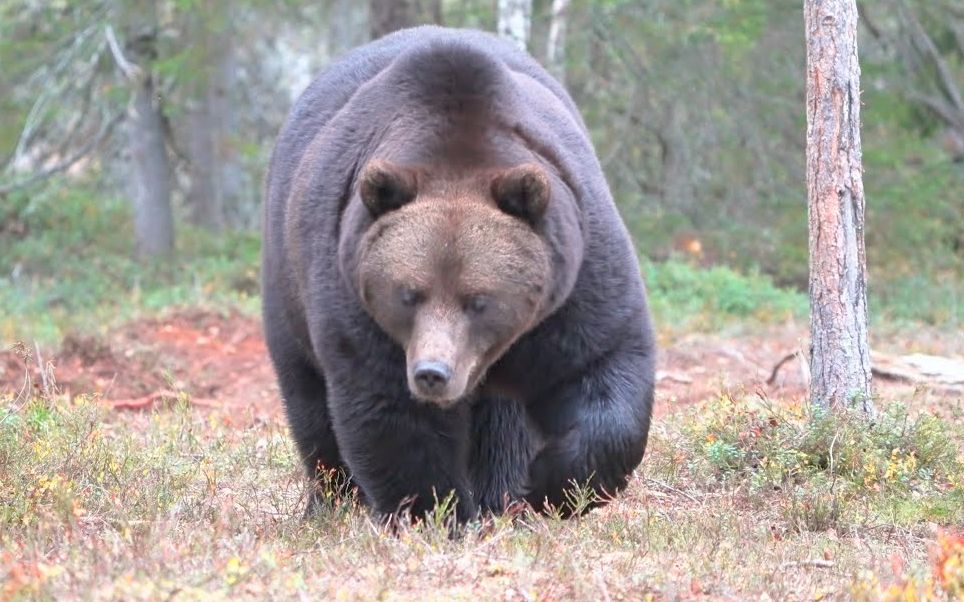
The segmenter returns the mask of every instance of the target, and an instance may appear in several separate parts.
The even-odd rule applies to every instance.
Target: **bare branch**
[[[922,105],[928,109],[936,116],[952,128],[964,131],[964,114],[956,112],[953,107],[942,98],[926,95],[915,90],[911,89],[906,92],[908,97]]]
[[[44,180],[56,174],[67,170],[98,147],[107,137],[116,125],[122,119],[123,113],[113,117],[105,122],[98,134],[92,138],[72,155],[61,162],[41,170],[22,180],[0,186],[0,196]]]
[[[108,24],[104,26],[105,36],[114,59],[124,75],[128,80],[135,80],[139,78],[143,75],[143,70],[137,65],[129,61],[124,55],[119,45],[112,26]]]
[[[76,88],[82,96],[80,108],[73,117],[69,119],[65,127],[66,133],[55,147],[47,150],[32,160],[32,164],[43,164],[51,157],[65,154],[67,149],[73,145],[76,136],[81,133],[89,115],[95,103],[95,81],[99,73],[95,66]],[[94,63],[100,55],[100,50],[94,57]]]
[[[957,84],[948,67],[932,39],[923,27],[912,10],[908,9],[903,3],[899,3],[904,20],[914,29],[911,34],[914,42],[919,46],[921,51],[927,56],[937,71],[939,79],[938,83],[943,92],[954,106],[957,113],[964,114],[964,101],[958,88]]]
[[[888,44],[880,28],[875,23],[868,12],[866,8],[862,3],[857,3],[857,9],[859,18],[864,24],[868,31],[877,42],[885,46]]]
[[[17,163],[34,137],[43,121],[43,116],[48,105],[52,99],[60,95],[73,82],[71,78],[59,77],[70,65],[96,30],[94,26],[87,28],[76,36],[72,43],[59,57],[53,67],[43,66],[30,76],[28,80],[28,86],[38,79],[43,78],[40,88],[41,90],[30,110],[13,153],[4,163],[4,172]],[[97,49],[95,55],[99,54],[102,49]]]

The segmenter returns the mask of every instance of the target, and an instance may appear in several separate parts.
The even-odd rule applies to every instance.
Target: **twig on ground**
[[[50,398],[55,392],[55,382],[53,377],[51,368],[44,360],[38,343],[35,340],[35,347],[36,359],[41,381],[41,388],[44,398]]]
[[[684,384],[689,384],[693,383],[693,379],[689,376],[683,373],[666,371],[657,371],[656,380],[659,382],[666,380]]]
[[[646,478],[645,481],[647,485],[657,487],[685,497],[695,503],[699,503],[700,501],[689,493],[672,486],[667,483],[650,478]]]
[[[170,390],[159,390],[148,395],[136,398],[119,399],[111,400],[104,400],[103,403],[112,409],[145,409],[160,401],[167,400],[175,400],[180,397],[178,393]],[[188,396],[186,399],[188,403],[202,407],[215,408],[224,407],[214,399],[200,398]]]
[[[807,559],[809,560],[795,561],[791,561],[785,562],[780,565],[780,569],[783,570],[790,568],[801,567],[828,568],[832,568],[837,565],[834,561],[819,559]]]
[[[779,371],[783,366],[785,364],[793,359],[798,355],[799,351],[796,350],[789,353],[782,357],[773,368],[769,377],[766,382],[767,385],[773,385],[778,375]]]

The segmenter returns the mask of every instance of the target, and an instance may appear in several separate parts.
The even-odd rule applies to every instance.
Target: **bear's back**
[[[287,194],[293,174],[315,136],[335,114],[347,104],[361,87],[399,60],[422,51],[442,50],[438,55],[454,49],[465,50],[465,56],[476,56],[498,61],[510,71],[527,76],[543,87],[564,105],[569,115],[585,133],[585,125],[574,103],[561,85],[544,70],[536,61],[507,41],[487,32],[465,29],[451,29],[434,26],[421,26],[399,31],[348,52],[337,58],[316,77],[295,103],[280,133],[272,156],[267,183],[269,198],[283,199]]]

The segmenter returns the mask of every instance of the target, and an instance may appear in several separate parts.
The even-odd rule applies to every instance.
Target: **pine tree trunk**
[[[512,41],[522,50],[526,50],[530,31],[532,8],[532,0],[498,0],[498,11],[497,30],[498,34]]]
[[[173,222],[170,197],[170,171],[160,113],[154,102],[154,88],[152,78],[147,74],[137,85],[127,128],[133,167],[131,174],[134,210],[136,253],[139,258],[156,258],[170,255],[173,250]]]
[[[872,414],[870,357],[868,344],[864,233],[864,197],[861,160],[859,67],[856,43],[857,8],[854,0],[804,0],[807,55],[807,178],[809,222],[811,329],[811,402],[825,407],[856,406]]]

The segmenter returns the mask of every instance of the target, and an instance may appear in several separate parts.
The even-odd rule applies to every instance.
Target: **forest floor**
[[[32,361],[25,362],[14,349],[0,350],[0,390],[18,391],[27,375],[35,388],[44,387],[40,367],[49,363],[52,383],[61,393],[94,395],[116,409],[141,409],[171,401],[184,393],[196,406],[226,412],[234,420],[276,420],[281,414],[280,399],[258,318],[235,311],[184,309],[164,313],[159,317],[132,321],[102,337],[67,335],[57,350],[27,349]],[[805,324],[788,324],[727,335],[685,334],[659,347],[656,413],[661,415],[715,396],[753,394],[799,402],[806,394],[806,369],[798,357],[788,360],[773,374],[780,360],[803,348],[807,336]],[[888,399],[913,399],[918,406],[964,397],[964,386],[928,387],[893,378],[879,378],[875,384],[878,396]],[[954,357],[956,333],[919,332],[911,342],[904,333],[885,337],[875,346],[894,353],[923,352]]]
[[[713,599],[909,599],[913,596],[948,600],[964,593],[964,534],[954,529],[964,523],[964,391],[882,378],[875,381],[883,417],[873,426],[843,420],[822,432],[806,406],[805,366],[796,358],[774,367],[805,343],[805,326],[792,324],[720,335],[686,334],[661,343],[655,419],[646,459],[627,491],[611,504],[572,522],[526,515],[500,519],[457,540],[447,539],[443,518],[390,535],[351,500],[335,500],[312,522],[300,519],[306,488],[289,441],[277,389],[257,319],[234,311],[179,310],[128,323],[101,337],[67,336],[58,350],[18,346],[0,354],[0,599],[40,598],[143,599],[247,598],[560,600]],[[921,352],[954,357],[954,335],[923,332],[884,335],[875,347],[892,354]]]

